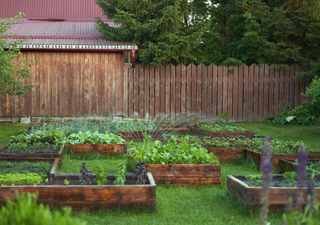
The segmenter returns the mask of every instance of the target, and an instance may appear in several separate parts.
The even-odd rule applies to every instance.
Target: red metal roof
[[[39,18],[46,18],[69,19],[94,19],[95,17],[106,18],[102,13],[101,8],[95,4],[95,0],[0,0],[0,18],[8,18],[16,16],[20,12],[24,13],[26,17]]]
[[[50,36],[55,35],[59,36],[63,35],[68,36],[101,36],[101,34],[96,30],[94,26],[94,22],[64,22],[66,21],[60,22],[52,22],[34,21],[24,20],[20,23],[12,24],[10,29],[5,33],[10,34],[16,33],[18,35],[27,35],[31,33],[34,35],[46,35]],[[107,22],[111,27],[118,27],[120,26],[111,21]]]
[[[18,38],[22,38],[31,33],[35,36],[23,43],[20,47],[21,49],[25,48],[40,49],[111,49],[125,49],[123,50],[137,49],[136,45],[130,42],[118,42],[105,40],[98,31],[94,28],[94,22],[70,22],[66,21],[60,22],[50,22],[23,20],[20,23],[12,24],[10,29],[6,33],[10,39],[9,42],[13,40],[10,34],[14,34],[18,35]],[[109,20],[108,25],[114,27],[120,26]]]

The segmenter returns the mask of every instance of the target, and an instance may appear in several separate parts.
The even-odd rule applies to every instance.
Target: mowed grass
[[[116,169],[119,164],[124,162],[125,164],[127,160],[123,155],[118,156],[116,155],[103,155],[94,153],[92,154],[86,154],[82,155],[74,154],[67,153],[63,159],[61,168],[60,173],[79,173],[79,172],[82,167],[82,162],[83,162],[87,163],[87,167],[89,171],[94,171],[94,167],[100,166],[108,171],[108,173],[116,173]]]
[[[237,162],[221,164],[222,186],[213,186],[213,185],[194,187],[181,187],[170,185],[157,185],[157,210],[155,213],[149,212],[140,212],[137,210],[122,211],[118,209],[114,210],[101,210],[97,213],[93,213],[86,211],[78,212],[74,212],[74,216],[92,225],[115,224],[203,224],[237,224],[242,225],[255,224],[259,224],[259,211],[253,214],[248,212],[232,197],[227,194],[226,179],[227,175],[232,174],[234,175],[259,174],[257,167],[252,161],[243,159]],[[281,224],[281,215],[269,214],[269,221],[273,224]]]
[[[26,131],[29,125],[19,124],[0,124],[0,147],[4,145],[5,144],[10,141],[10,137],[13,136],[21,134],[25,131]]]
[[[119,209],[111,210],[101,210],[95,213],[87,211],[73,212],[73,216],[87,222],[88,225],[121,224],[221,224],[243,224],[247,225],[252,224],[258,224],[259,220],[259,212],[251,213],[245,210],[233,197],[228,195],[226,183],[227,175],[238,175],[259,174],[256,164],[249,160],[243,159],[236,162],[221,164],[221,176],[222,182],[221,186],[180,187],[171,185],[157,185],[157,211],[153,213],[151,212],[141,212],[138,210],[129,210],[123,211]],[[273,125],[261,123],[237,123],[232,125],[243,127],[250,131],[256,132],[260,135],[270,136],[279,140],[297,141],[301,140],[315,150],[320,151],[320,126],[309,126]],[[109,158],[90,154],[86,156],[76,156],[68,155],[66,159],[69,160],[70,168],[63,168],[67,171],[78,172],[79,164],[85,159],[90,166],[102,165],[113,173],[119,162],[126,161],[122,156],[114,156],[114,158]],[[28,126],[10,125],[0,125],[0,142],[6,143],[11,135],[15,135],[20,133]],[[269,214],[268,221],[272,224],[281,224],[282,215]],[[3,131],[2,127],[6,127],[7,131]]]
[[[320,125],[309,126],[297,125],[276,125],[263,123],[236,123],[233,125],[237,126],[242,127],[250,131],[258,133],[259,135],[268,136],[272,138],[276,138],[277,140],[286,141],[292,141],[296,142],[301,140],[313,150],[320,152]]]

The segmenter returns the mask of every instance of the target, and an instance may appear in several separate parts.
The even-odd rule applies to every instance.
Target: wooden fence
[[[300,83],[294,80],[294,76],[300,69],[297,65],[293,65],[289,68],[284,70],[274,69],[274,65],[269,66],[265,65],[258,66],[254,64],[249,67],[245,65],[228,67],[224,66],[216,66],[212,64],[208,66],[202,65],[197,66],[191,65],[179,65],[175,67],[171,65],[156,67],[149,66],[145,67],[138,65],[134,70],[126,66],[124,70],[124,104],[123,110],[131,116],[134,112],[138,112],[140,117],[149,112],[152,118],[160,112],[164,114],[194,112],[206,119],[216,118],[224,112],[229,111],[229,116],[230,120],[235,122],[248,121],[260,121],[267,117],[274,117],[280,114],[288,102],[291,102],[290,109],[300,104],[305,100],[310,101],[310,97],[304,98],[301,94],[309,84],[307,83]]]
[[[19,116],[25,116],[40,117],[44,115],[59,117],[84,116],[103,116],[105,111],[115,114],[123,113],[131,117],[137,112],[140,118],[144,118],[145,114],[149,113],[153,119],[158,113],[167,114],[173,114],[193,112],[207,119],[215,118],[228,110],[230,119],[235,122],[248,121],[260,121],[266,117],[279,115],[288,102],[292,102],[290,109],[300,104],[305,100],[311,100],[300,95],[309,84],[295,82],[294,77],[295,73],[301,69],[295,64],[288,69],[280,70],[268,65],[234,66],[229,67],[212,65],[206,66],[182,65],[174,66],[170,65],[157,67],[136,65],[136,69],[132,69],[130,65],[119,66],[123,60],[123,54],[119,55],[113,53],[33,52],[26,52],[23,56],[30,60],[38,57],[40,61],[31,70],[34,77],[33,81],[39,86],[26,94],[29,98],[20,98],[12,96],[3,96],[0,100],[0,117]]]

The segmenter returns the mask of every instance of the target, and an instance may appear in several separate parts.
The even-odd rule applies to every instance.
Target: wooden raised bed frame
[[[228,193],[237,198],[240,204],[244,206],[248,210],[254,211],[260,208],[261,196],[261,187],[251,187],[243,181],[246,175],[227,175],[227,185]],[[293,205],[296,204],[296,197],[298,188],[294,187],[269,187],[269,209],[276,213],[282,212],[289,203],[289,198],[292,197]],[[317,201],[320,201],[320,188],[316,188]],[[273,179],[276,179],[282,177],[282,175],[272,175]],[[308,188],[302,188],[302,191],[305,197]]]
[[[211,152],[216,156],[218,157],[219,161],[219,162],[223,162],[236,161],[240,159],[245,156],[244,155],[245,149],[233,148],[206,148],[208,151],[208,153],[212,153]]]
[[[192,185],[195,186],[202,184],[208,184],[221,185],[221,172],[220,165],[208,165],[206,164],[202,165],[180,164],[164,164],[166,165],[158,164],[147,164],[146,166],[147,172],[153,173],[152,174],[156,183],[167,183],[174,184],[180,186]],[[131,170],[135,170],[136,161],[132,158],[128,158],[128,166]]]
[[[278,166],[279,159],[283,159],[294,160],[298,159],[298,154],[271,154],[272,156],[271,161],[273,169],[274,170],[275,170],[279,167]],[[245,156],[254,160],[259,166],[259,171],[261,171],[262,163],[264,159],[265,155],[261,153],[246,149],[245,152]],[[320,154],[308,154],[308,159],[315,160],[317,159],[320,160]]]
[[[71,206],[74,210],[87,208],[91,210],[98,210],[102,208],[110,209],[119,207],[124,208],[134,208],[139,207],[142,209],[148,209],[154,211],[156,210],[156,185],[151,174],[147,173],[149,184],[143,185],[100,185],[102,186],[95,185],[50,185],[28,186],[0,186],[0,204],[4,203],[10,199],[16,200],[15,191],[16,190],[20,193],[38,193],[38,203],[48,204],[56,208],[59,208],[65,206]],[[67,174],[67,180],[79,179],[79,174]],[[114,174],[108,174],[109,183],[113,182],[115,178]],[[126,179],[132,179],[133,174],[128,174]]]
[[[212,136],[243,136],[252,137],[257,133],[251,132],[219,132],[212,132],[203,130],[196,127],[190,127],[190,131],[195,134],[199,135]]]
[[[56,154],[45,153],[37,154],[0,154],[0,158],[10,158],[23,159],[27,159],[44,158],[50,158],[52,159],[57,158],[61,158],[63,155],[65,151],[65,147],[63,144],[60,149],[58,153]],[[11,141],[5,145],[0,148],[0,152],[1,151],[11,143]]]
[[[297,167],[299,165],[295,163],[290,161],[287,159],[279,159],[278,164],[278,169],[283,172],[297,171]],[[320,160],[310,159],[308,156],[308,161],[318,161]]]
[[[127,144],[78,144],[72,145],[68,144],[64,146],[67,148],[70,148],[73,152],[79,154],[88,153],[92,153],[94,152],[102,154],[108,154],[112,153],[119,154],[126,154],[127,152]]]

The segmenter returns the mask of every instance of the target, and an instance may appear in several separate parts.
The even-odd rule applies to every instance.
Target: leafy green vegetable
[[[105,132],[105,134],[102,134],[97,131],[93,133],[92,131],[83,132],[79,131],[79,133],[70,135],[65,139],[64,143],[73,145],[76,144],[123,144],[125,141],[119,136],[111,133]]]
[[[144,133],[144,143],[137,143],[130,141],[128,148],[132,153],[126,156],[133,158],[137,161],[141,161],[147,164],[219,164],[218,158],[212,154],[214,153],[209,153],[206,149],[202,147],[201,141],[190,143],[190,137],[186,136],[179,139],[180,144],[177,143],[177,139],[173,136],[169,139],[166,145],[163,144],[158,140],[154,142],[150,142],[151,136]]]
[[[107,183],[109,181],[105,178],[107,178],[107,172],[103,167],[99,166],[98,166],[94,168],[93,173],[95,174],[95,178],[94,180],[96,181],[97,185],[103,185]]]
[[[0,175],[0,184],[3,185],[22,185],[20,184],[27,185],[31,185],[38,184],[43,181],[43,179],[39,174],[33,173],[7,173],[9,174],[4,174]]]
[[[113,183],[115,185],[124,185],[126,180],[125,176],[127,172],[126,169],[126,163],[120,163],[117,168],[117,171],[115,175],[116,179]]]

